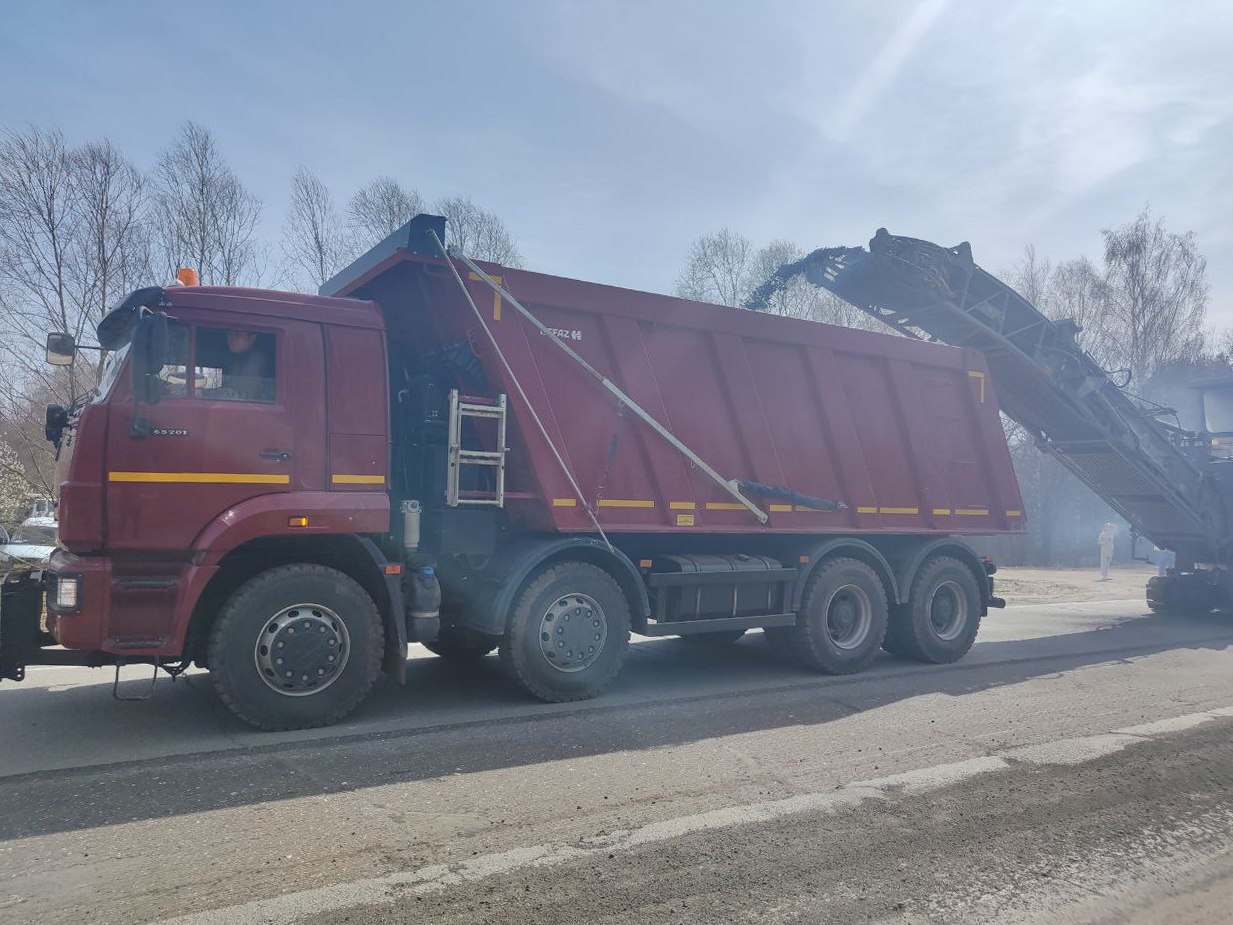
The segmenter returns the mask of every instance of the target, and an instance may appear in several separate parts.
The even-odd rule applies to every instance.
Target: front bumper
[[[59,644],[69,649],[90,650],[102,648],[109,617],[111,598],[111,559],[99,557],[77,557],[63,550],[57,550],[52,556],[44,577],[46,596],[48,630]],[[57,593],[62,578],[76,583],[76,598],[74,602],[61,601]]]

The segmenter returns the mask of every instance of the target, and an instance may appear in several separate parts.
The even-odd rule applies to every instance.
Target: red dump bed
[[[822,512],[767,497],[751,498],[771,516],[766,526],[635,416],[483,282],[471,277],[467,287],[516,375],[605,530],[613,532],[794,533],[929,532],[979,534],[1022,530],[1024,509],[999,418],[996,396],[982,355],[968,350],[483,264],[527,309],[726,478],[749,480],[847,504],[846,510]],[[592,530],[592,524],[444,262],[399,250],[334,290],[377,300],[385,312],[393,351],[407,351],[442,369],[440,357],[476,354],[488,394],[507,393],[511,411],[506,509],[522,527],[570,532]]]

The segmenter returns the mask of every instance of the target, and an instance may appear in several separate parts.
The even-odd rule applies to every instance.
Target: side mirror
[[[58,447],[64,431],[68,423],[68,410],[61,405],[51,404],[46,407],[45,416],[45,438]]]
[[[76,345],[73,335],[63,332],[54,332],[47,335],[45,351],[47,363],[54,366],[68,366],[73,363],[76,351]]]
[[[166,313],[156,311],[143,311],[135,327],[129,352],[130,371],[132,378],[132,391],[136,401],[156,405],[161,400],[163,387],[159,374],[164,364],[168,338]]]

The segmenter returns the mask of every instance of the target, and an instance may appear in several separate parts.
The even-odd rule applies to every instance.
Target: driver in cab
[[[219,387],[205,390],[205,397],[221,400],[272,402],[275,397],[273,339],[271,335],[239,330],[227,330],[226,335],[226,352],[221,357],[221,383]]]

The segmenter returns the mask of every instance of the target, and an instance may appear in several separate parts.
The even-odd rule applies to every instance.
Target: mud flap
[[[0,588],[0,678],[20,681],[24,679],[26,666],[46,640],[40,625],[42,611],[43,585],[41,572],[28,572],[19,576],[6,578]]]

